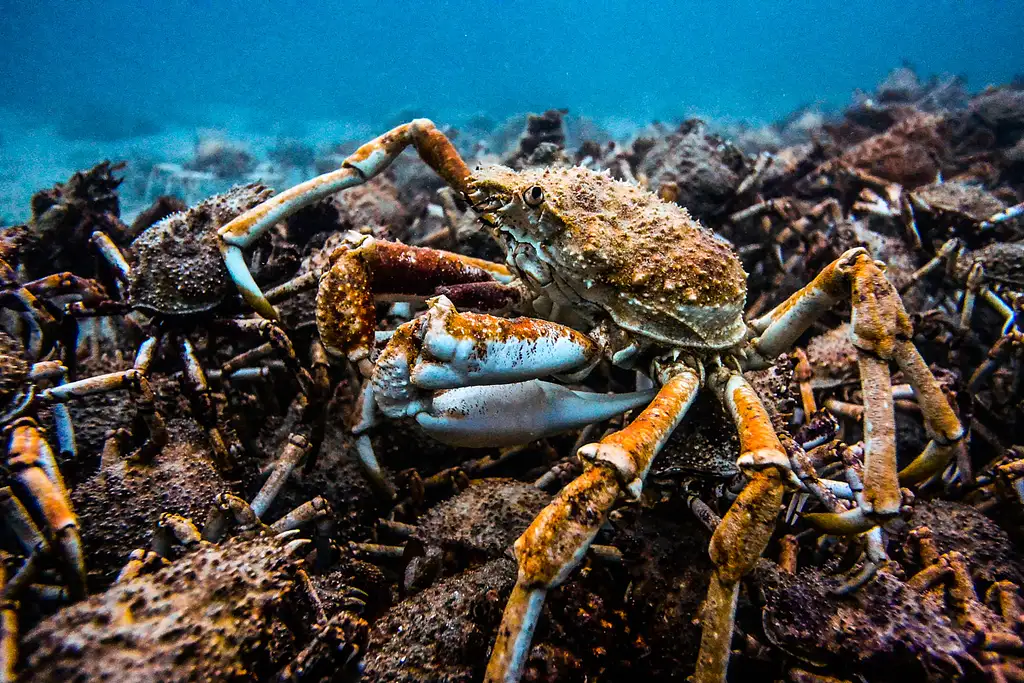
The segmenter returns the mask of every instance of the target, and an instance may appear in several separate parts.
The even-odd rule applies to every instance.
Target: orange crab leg
[[[581,561],[621,493],[633,498],[639,495],[643,480],[652,460],[694,400],[700,384],[699,374],[691,368],[681,365],[676,367],[650,405],[626,428],[580,450],[580,456],[589,462],[587,470],[563,489],[551,503],[543,509],[515,544],[515,552],[519,561],[519,576],[506,607],[484,680],[492,683],[520,680],[532,637],[547,591],[563,582]]]
[[[244,213],[220,228],[221,248],[229,273],[247,302],[263,316],[273,319],[277,317],[276,311],[263,295],[244,262],[242,251],[277,223],[293,214],[301,208],[329,195],[363,183],[385,170],[406,147],[413,146],[422,158],[446,183],[465,196],[469,194],[472,174],[450,141],[428,119],[417,119],[409,123],[401,125],[362,146],[344,160],[340,169],[322,175],[288,189]]]
[[[18,605],[16,599],[7,594],[8,582],[7,571],[5,562],[7,557],[4,552],[0,557],[0,592],[2,596],[0,600],[0,681],[15,681],[14,673],[18,658],[18,628],[17,609]]]
[[[58,549],[65,577],[71,594],[77,598],[85,595],[85,570],[77,519],[71,507],[67,491],[50,448],[31,419],[23,419],[15,423],[8,444],[8,465],[16,481],[45,522],[54,546]]]
[[[699,683],[724,682],[730,654],[736,604],[741,578],[751,570],[766,547],[774,530],[785,487],[780,468],[788,467],[788,457],[777,436],[766,411],[755,391],[741,375],[721,369],[709,382],[737,425],[740,439],[741,455],[737,462],[748,475],[749,481],[731,506],[712,536],[708,551],[715,566],[702,612],[702,638],[695,679]]]

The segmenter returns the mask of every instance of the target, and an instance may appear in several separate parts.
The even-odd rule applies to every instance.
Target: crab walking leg
[[[511,277],[505,266],[440,250],[404,245],[351,233],[344,244],[331,254],[331,266],[321,280],[317,296],[316,317],[321,339],[329,351],[346,356],[354,363],[368,356],[373,345],[376,322],[375,296],[398,295],[402,298],[425,299],[440,293],[442,289],[457,287],[456,292],[462,298],[504,307],[518,302],[517,289],[504,285]],[[490,288],[475,292],[464,290],[469,284]],[[505,288],[495,292],[495,287]]]
[[[146,440],[130,457],[134,459],[149,460],[159,452],[166,443],[168,437],[165,423],[161,414],[156,410],[154,393],[146,376],[155,351],[157,341],[156,337],[150,337],[141,345],[137,354],[134,367],[128,370],[104,374],[51,387],[40,393],[39,397],[42,402],[50,404],[64,403],[73,399],[119,389],[127,389],[135,398],[137,412],[143,418],[148,432]]]
[[[633,498],[639,496],[643,481],[653,459],[693,402],[700,384],[699,374],[689,367],[677,365],[649,406],[626,428],[580,450],[580,456],[589,461],[588,469],[564,488],[548,506],[541,511],[531,525],[515,543],[515,552],[519,561],[518,579],[507,604],[485,676],[489,683],[518,681],[521,677],[536,624],[548,590],[561,584],[581,561],[621,493]]]
[[[880,435],[874,442],[873,463],[866,474],[865,505],[837,516],[817,515],[811,517],[815,522],[848,533],[861,533],[875,524],[871,517],[886,517],[898,513],[899,482],[910,483],[920,482],[938,472],[961,445],[963,429],[934,377],[912,343],[912,326],[896,291],[885,277],[881,264],[873,260],[865,249],[857,248],[848,251],[827,267],[806,287],[792,296],[768,314],[752,322],[750,327],[761,336],[751,341],[761,360],[775,357],[796,340],[814,320],[846,295],[852,300],[851,339],[858,352],[865,399],[865,413],[877,435],[890,430],[894,441],[890,380],[888,374],[888,361],[895,361],[903,371],[917,398],[931,439],[924,452],[897,476],[893,445],[882,446]]]
[[[81,277],[69,272],[63,272],[50,275],[24,284],[21,288],[40,298],[49,298],[69,294],[79,296],[81,301],[86,304],[95,304],[108,298],[101,288],[95,281]]]
[[[311,449],[311,444],[305,436],[296,433],[290,434],[268,478],[259,492],[250,504],[253,511],[258,518],[262,518],[291,474],[295,467],[304,459]]]
[[[0,683],[5,683],[16,680],[14,671],[18,658],[18,632],[17,603],[16,598],[9,594],[6,563],[7,557],[6,553],[0,553]]]
[[[26,335],[26,348],[31,358],[36,359],[44,357],[51,347],[52,343],[50,331],[56,326],[56,321],[39,299],[25,288],[0,292],[0,305],[9,305],[13,309],[19,309],[25,314],[20,317],[21,322],[28,328]]]
[[[77,519],[71,507],[67,490],[58,469],[51,449],[32,420],[27,418],[14,423],[8,445],[8,466],[18,487],[22,490],[46,524],[53,547],[57,549],[62,572],[73,598],[84,597],[86,590],[86,574]]]
[[[207,377],[196,355],[192,344],[186,339],[182,339],[180,352],[184,363],[184,374],[186,385],[197,420],[206,431],[208,441],[212,449],[216,465],[221,472],[231,472],[237,465],[235,455],[227,445],[218,425],[218,418]]]
[[[914,285],[930,273],[942,265],[954,255],[962,251],[962,244],[958,239],[954,238],[944,243],[932,258],[923,266],[913,273],[909,279],[899,288],[899,293],[903,294],[910,290]]]
[[[222,242],[221,248],[229,273],[247,302],[264,317],[276,319],[276,311],[263,295],[244,262],[242,251],[278,222],[293,214],[301,208],[336,192],[364,183],[387,168],[407,146],[413,146],[425,162],[453,188],[465,196],[469,194],[471,172],[448,139],[428,119],[419,119],[401,125],[362,146],[344,160],[340,169],[319,176],[282,192],[230,221],[218,231]]]
[[[53,417],[60,456],[71,459],[77,458],[77,448],[75,432],[69,409],[66,404],[58,403],[53,406],[51,410]],[[67,384],[68,370],[60,361],[45,361],[33,364],[30,375],[30,381],[37,382],[44,379],[55,380],[58,386]]]
[[[997,370],[999,366],[1008,361],[1013,353],[1024,346],[1024,335],[1018,330],[1013,330],[1005,334],[994,343],[987,353],[986,360],[975,370],[968,383],[968,391],[975,392],[980,388],[983,382]]]
[[[224,327],[229,327],[244,332],[255,332],[265,339],[279,352],[288,370],[292,373],[302,390],[303,394],[308,394],[309,387],[311,380],[306,370],[302,366],[295,352],[293,344],[285,331],[277,324],[268,320],[254,319],[230,319],[218,321]]]
[[[926,430],[930,440],[924,451],[899,473],[899,481],[904,484],[912,484],[923,481],[943,469],[956,452],[964,447],[964,430],[939,384],[918,351],[910,341],[897,342],[894,359],[912,388],[925,420]]]
[[[121,251],[109,236],[104,231],[94,231],[91,236],[91,241],[105,261],[110,267],[120,286],[127,286],[131,275],[131,268]]]
[[[863,474],[864,491],[859,497],[857,506],[845,512],[808,514],[804,516],[807,521],[830,533],[845,535],[860,533],[874,526],[878,521],[898,515],[901,504],[895,446],[895,416],[888,362],[862,350],[858,350],[858,362],[864,395],[864,429],[865,451]]]
[[[750,571],[762,554],[774,531],[785,488],[782,470],[788,468],[789,459],[778,438],[761,400],[748,382],[740,374],[722,369],[710,378],[709,384],[729,412],[738,429],[741,454],[736,462],[750,479],[713,533],[708,551],[715,566],[702,612],[702,638],[695,676],[697,683],[724,682],[730,655],[736,604],[741,579]]]

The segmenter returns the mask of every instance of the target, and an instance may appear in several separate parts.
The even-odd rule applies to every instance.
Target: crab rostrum
[[[646,405],[630,425],[578,450],[587,468],[546,506],[514,545],[520,569],[485,675],[488,681],[518,681],[547,590],[569,578],[619,499],[636,500],[653,459],[703,387],[719,398],[738,427],[741,451],[737,463],[748,482],[714,532],[709,551],[715,567],[703,613],[703,637],[695,680],[723,681],[729,657],[735,607],[741,579],[754,565],[770,539],[786,486],[800,484],[760,399],[741,371],[767,366],[818,318],[847,298],[853,305],[852,339],[857,351],[865,399],[866,448],[863,483],[846,491],[856,504],[839,511],[805,516],[829,533],[861,534],[900,514],[900,485],[921,481],[941,469],[960,446],[964,430],[911,339],[911,324],[880,263],[862,249],[849,250],[780,306],[747,324],[743,319],[747,278],[733,249],[679,208],[640,188],[583,168],[514,170],[492,166],[470,171],[447,138],[423,118],[396,128],[355,151],[340,168],[280,193],[220,229],[227,244],[246,245],[303,205],[376,176],[409,145],[475,209],[505,247],[507,268],[448,253],[363,238],[338,248],[320,283],[316,314],[321,338],[327,349],[356,363],[366,378],[359,443],[362,456],[376,466],[366,433],[378,414],[413,418],[432,436],[451,443],[478,446],[521,443],[597,421]],[[925,451],[902,472],[897,473],[890,363],[895,361],[917,396],[931,439]],[[555,375],[578,377],[602,360],[643,371],[657,389],[617,395],[581,392],[539,378]],[[427,298],[428,312],[399,327],[375,357],[375,296]],[[458,311],[455,306],[500,311],[515,309],[536,317],[514,319]],[[273,307],[251,288],[246,295],[261,312]]]

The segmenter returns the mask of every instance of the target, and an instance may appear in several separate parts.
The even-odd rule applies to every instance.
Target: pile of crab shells
[[[140,395],[122,391],[88,396],[70,405],[78,450],[56,454],[85,549],[86,597],[69,593],[60,562],[19,534],[10,506],[4,508],[1,680],[479,681],[517,571],[510,546],[557,490],[581,472],[577,446],[622,424],[620,419],[509,450],[450,448],[399,422],[375,431],[372,441],[395,495],[374,490],[359,467],[351,426],[359,399],[357,373],[343,363],[327,364],[317,347],[311,291],[280,303],[290,356],[245,321],[254,319],[226,282],[221,261],[196,262],[187,250],[270,190],[250,184],[191,210],[175,197],[160,197],[130,225],[120,219],[117,167],[106,162],[36,196],[26,225],[0,228],[4,293],[14,302],[27,282],[65,271],[96,282],[120,307],[75,318],[75,303],[59,296],[39,304],[57,324],[39,340],[21,320],[23,302],[3,308],[2,400],[15,402],[33,390],[32,363],[61,362],[73,380],[138,368],[141,347],[157,338],[147,376],[166,433],[157,452],[144,452],[152,428]],[[817,533],[799,518],[816,504],[800,494],[788,495],[770,546],[740,590],[730,680],[1017,680],[1024,676],[1023,554],[1024,442],[1014,426],[1024,419],[1024,339],[1016,317],[1024,302],[1024,89],[1014,84],[971,94],[957,78],[922,79],[900,68],[838,115],[803,109],[773,127],[720,129],[700,120],[651,125],[632,140],[613,140],[592,122],[559,109],[504,124],[481,119],[465,132],[447,131],[471,164],[501,162],[513,168],[588,166],[679,203],[734,246],[748,274],[748,316],[769,311],[847,249],[861,246],[884,263],[914,322],[914,339],[969,432],[967,450],[940,475],[904,495],[904,511],[883,530],[889,557],[857,591],[841,588],[866,562],[861,544]],[[549,594],[525,666],[524,681],[683,680],[692,674],[701,636],[699,615],[712,567],[707,551],[709,532],[694,508],[723,514],[738,490],[737,432],[716,402],[700,397],[652,467],[643,499],[616,510],[574,576]],[[503,256],[471,209],[411,154],[371,183],[313,204],[257,241],[247,263],[263,290],[322,271],[346,231],[500,261]],[[843,458],[857,470],[863,410],[854,351],[843,326],[850,312],[839,308],[799,339],[797,352],[751,377],[778,430],[815,445],[808,454],[827,468]],[[929,440],[914,401],[897,397],[898,459],[907,463]],[[92,241],[98,230],[147,273],[127,284],[111,274]],[[227,146],[203,149],[219,176],[243,182],[255,161]],[[415,303],[380,303],[379,328],[387,332],[409,319]],[[588,379],[591,389],[629,391],[633,376],[605,368]],[[43,434],[57,443],[49,406],[36,416]],[[1,499],[17,499],[17,478],[5,470]],[[151,284],[160,268],[188,282]],[[317,165],[306,149],[301,164]]]

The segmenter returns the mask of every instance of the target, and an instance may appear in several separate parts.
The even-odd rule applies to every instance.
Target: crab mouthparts
[[[490,213],[496,211],[504,206],[507,202],[507,198],[501,192],[497,192],[477,186],[469,193],[468,198],[472,205],[473,209],[479,213]]]

